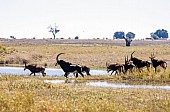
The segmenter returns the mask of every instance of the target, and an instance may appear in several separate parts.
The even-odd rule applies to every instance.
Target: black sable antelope
[[[90,75],[90,68],[86,66],[81,66],[82,70],[82,72],[84,72],[88,75]]]
[[[108,64],[106,61],[106,66],[108,74],[111,70],[112,71],[111,74],[112,76],[113,72],[115,72],[115,75],[121,73],[123,70],[123,65],[117,64],[118,63],[114,64]]]
[[[55,66],[60,65],[60,66],[65,73],[64,76],[67,78],[70,73],[76,73],[76,77],[78,77],[78,72],[83,78],[84,76],[82,72],[84,72],[81,70],[86,69],[88,69],[84,67],[83,69],[82,67],[78,65],[74,65],[70,63],[63,60],[60,60],[58,59],[61,54],[65,54],[63,53],[61,53],[57,55],[56,60],[57,61],[55,65]],[[89,69],[87,70],[83,70],[85,71],[89,71]],[[88,75],[91,73],[86,74]]]
[[[90,72],[90,68],[86,66],[81,66],[80,65],[82,74],[84,72],[89,76],[91,76]],[[75,70],[74,74],[77,78],[78,76],[78,72],[76,71]],[[78,66],[79,66],[79,65],[78,64]]]
[[[160,66],[165,70],[167,67],[167,63],[165,61],[161,60],[159,60],[155,59],[155,58],[154,54],[151,54],[151,57],[149,57],[151,60],[153,66],[155,70],[155,73],[157,71],[157,67]]]
[[[134,68],[136,66],[128,60],[128,56],[126,57],[125,58],[124,70],[124,74],[125,73],[129,70],[131,73]]]
[[[141,68],[146,67],[147,67],[148,72],[151,64],[151,63],[147,61],[144,61],[135,57],[133,57],[133,54],[135,51],[131,54],[131,57],[130,62],[131,60],[136,67],[137,68],[140,70]]]
[[[31,71],[30,75],[34,74],[35,77],[35,73],[40,73],[41,71],[42,75],[42,76],[46,76],[45,69],[46,64],[45,66],[41,66],[36,64],[26,65],[26,61],[25,64],[24,72],[26,69],[27,69]]]

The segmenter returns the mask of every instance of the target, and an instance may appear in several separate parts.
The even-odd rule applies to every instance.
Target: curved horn
[[[155,57],[154,53],[151,53],[151,58],[155,58]]]
[[[66,53],[61,53],[57,55],[56,60],[59,61],[58,58],[61,54],[65,54]]]
[[[28,60],[24,59],[22,60],[26,68],[26,64],[28,63]]]
[[[131,54],[131,58],[134,57],[132,56],[135,51]]]

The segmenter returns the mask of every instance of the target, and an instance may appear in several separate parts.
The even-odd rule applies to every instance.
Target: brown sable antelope
[[[160,66],[165,70],[167,67],[167,63],[165,61],[161,60],[159,60],[155,59],[154,53],[150,55],[152,56],[148,58],[152,59],[151,60],[153,66],[155,70],[155,73],[157,71],[157,67]]]
[[[55,66],[60,65],[60,66],[65,73],[64,76],[67,78],[70,73],[74,73],[77,72],[76,75],[76,79],[78,76],[78,72],[83,78],[84,76],[82,73],[82,67],[78,65],[75,65],[71,63],[67,62],[63,60],[60,60],[58,59],[61,54],[65,54],[63,53],[59,53],[56,58],[56,62],[57,61],[55,65]]]
[[[128,61],[132,61],[133,63],[136,67],[137,68],[139,69],[139,72],[141,68],[146,67],[147,67],[148,72],[151,64],[151,63],[147,61],[144,61],[135,57],[133,57],[133,54],[135,51],[131,54],[131,59]]]
[[[42,76],[46,76],[45,69],[45,68],[47,65],[45,63],[45,66],[42,66],[35,64],[26,65],[26,61],[25,64],[24,72],[26,69],[27,69],[31,71],[30,75],[34,74],[35,77],[35,73],[40,73],[41,71],[42,75]]]
[[[135,67],[135,65],[128,60],[128,55],[126,58],[125,56],[125,61],[124,68],[123,72],[126,73],[127,73],[128,69],[131,73],[132,71]]]
[[[116,75],[122,72],[123,70],[123,65],[119,64],[115,63],[117,64],[108,64],[106,61],[106,66],[108,74],[111,70],[112,71],[111,74],[112,76],[113,72],[115,72],[115,76]]]

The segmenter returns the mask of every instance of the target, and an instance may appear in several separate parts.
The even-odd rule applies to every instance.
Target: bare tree
[[[58,30],[58,25],[57,27],[55,23],[55,27],[52,27],[51,24],[48,28],[50,33],[51,32],[53,34],[54,40],[56,36],[56,34],[61,30]]]

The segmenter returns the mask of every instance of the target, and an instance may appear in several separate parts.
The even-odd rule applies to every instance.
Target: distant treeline
[[[159,29],[154,32],[150,33],[151,37],[151,38],[156,40],[157,39],[165,39],[169,38],[168,33],[168,31],[164,29]],[[126,36],[126,38],[134,39],[135,37],[135,33],[132,32],[128,32],[126,35],[125,32],[122,31],[118,31],[114,33],[113,38],[116,39],[124,39],[123,36]]]

